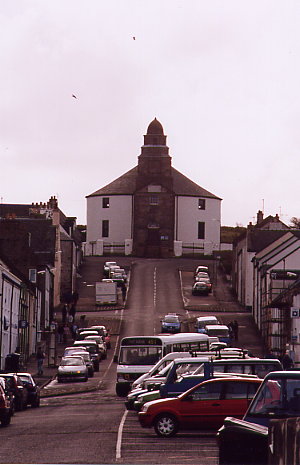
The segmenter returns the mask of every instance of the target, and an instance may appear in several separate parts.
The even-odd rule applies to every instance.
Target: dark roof
[[[221,198],[216,196],[192,181],[174,168],[172,166],[173,186],[174,192],[176,195],[189,196],[198,196],[217,199],[221,200]]]
[[[136,181],[138,173],[138,167],[136,166],[130,170],[102,188],[85,197],[90,197],[108,195],[134,195],[136,188]],[[199,196],[208,198],[221,199],[195,183],[171,166],[173,182],[173,190],[176,195],[187,196]]]
[[[248,230],[248,252],[259,252],[278,239],[289,232],[292,232],[289,230],[264,230],[254,229],[251,231]]]
[[[255,225],[254,226],[255,228],[259,228],[261,229],[265,226],[269,224],[277,223],[281,223],[286,229],[290,229],[289,226],[288,226],[280,220],[278,215],[275,216],[269,215],[261,221]]]
[[[135,192],[136,184],[137,170],[137,166],[136,166],[130,170],[102,188],[85,197],[89,197],[105,195],[116,195],[120,194],[127,195],[131,195]]]
[[[1,203],[0,206],[0,217],[4,218],[8,215],[14,214],[16,217],[21,218],[29,218],[29,209],[33,206],[30,204],[5,204]]]

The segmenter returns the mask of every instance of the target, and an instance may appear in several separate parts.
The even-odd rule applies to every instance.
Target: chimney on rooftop
[[[257,213],[257,224],[260,224],[263,220],[263,216],[264,216],[262,211],[260,209]]]

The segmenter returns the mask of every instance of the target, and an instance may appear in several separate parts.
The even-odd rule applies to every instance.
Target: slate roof
[[[259,252],[278,239],[290,231],[291,230],[265,230],[255,229],[257,230],[248,231],[248,252]]]
[[[259,252],[275,241],[280,238],[284,235],[288,233],[292,233],[298,238],[300,238],[300,230],[295,230],[288,229],[284,230],[254,230],[249,233],[248,238],[248,252]]]
[[[87,196],[85,198],[107,195],[134,195],[136,188],[136,181],[138,173],[138,166],[136,166],[130,170],[102,188]],[[171,166],[172,173],[174,194],[182,196],[197,196],[216,199],[222,200],[221,199],[192,181],[174,168]]]

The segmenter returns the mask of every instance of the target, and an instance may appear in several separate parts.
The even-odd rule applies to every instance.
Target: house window
[[[151,195],[149,201],[150,205],[158,205],[159,203],[159,199],[157,195]]]
[[[105,208],[109,208],[109,199],[108,197],[104,197],[103,199],[102,197],[102,207]]]
[[[198,222],[198,239],[204,239],[205,237],[205,223],[203,222]]]
[[[102,237],[109,237],[109,220],[102,220]]]
[[[198,199],[198,208],[202,210],[205,210],[206,205],[205,204],[205,199]]]

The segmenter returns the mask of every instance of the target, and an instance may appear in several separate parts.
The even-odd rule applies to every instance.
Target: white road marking
[[[119,426],[117,439],[116,450],[116,460],[120,459],[121,457],[122,438],[122,436],[124,424],[125,423],[128,412],[128,410],[125,410]]]
[[[102,378],[99,382],[98,387],[98,389],[102,381],[106,376],[111,366],[114,361],[115,355],[116,355],[119,343],[120,336],[120,332],[123,316],[124,309],[121,310],[121,315],[120,320],[118,333],[119,333],[117,337],[114,352],[112,358],[109,364],[104,373]]]

